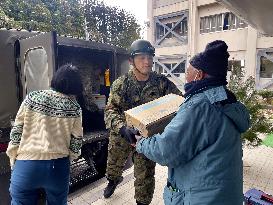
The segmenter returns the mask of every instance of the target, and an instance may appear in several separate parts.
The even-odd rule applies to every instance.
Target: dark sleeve
[[[176,94],[182,96],[183,96],[182,92],[178,89],[176,85],[166,77],[164,75],[163,80],[163,87],[165,88],[163,88],[165,92],[164,95],[171,94],[171,93]]]
[[[71,160],[75,159],[79,157],[81,153],[81,150],[83,142],[83,136],[82,119],[82,114],[80,114],[80,116],[76,118],[75,119],[74,124],[72,130],[69,149],[70,160]]]

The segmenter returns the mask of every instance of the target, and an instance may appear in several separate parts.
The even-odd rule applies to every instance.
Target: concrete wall
[[[179,3],[183,0],[156,0],[154,1],[155,3],[154,7],[156,8],[166,6],[177,3]]]
[[[197,1],[197,5],[198,7],[201,6],[207,5],[215,3],[215,0],[195,0]]]
[[[198,5],[198,9],[199,17],[209,16],[211,15],[218,14],[222,13],[229,12],[228,10],[217,3],[212,3],[210,4]]]
[[[189,9],[188,8],[188,1],[183,1],[181,2],[180,2],[166,6],[160,7],[153,9],[154,16],[159,16],[171,13],[179,12],[185,10]],[[148,0],[151,1],[153,0]]]
[[[149,20],[148,28],[147,33],[147,40],[148,40],[153,44],[155,43],[154,34],[155,30],[154,19],[153,21],[154,17],[154,8],[153,10],[154,4],[154,0],[147,0],[147,17]]]
[[[180,46],[164,47],[160,47],[156,48],[156,56],[167,55],[185,54],[187,53],[187,45],[180,45]]]
[[[227,49],[230,51],[239,51],[246,50],[247,46],[247,41],[246,37],[248,34],[248,29],[246,28],[243,29],[233,30],[228,30],[219,32],[215,32],[209,33],[199,34],[197,40],[197,52],[203,51],[206,45],[206,44],[212,41],[217,39],[220,40],[224,40],[227,44],[229,48]]]
[[[257,40],[257,48],[260,49],[269,48],[273,48],[273,37],[259,37]]]

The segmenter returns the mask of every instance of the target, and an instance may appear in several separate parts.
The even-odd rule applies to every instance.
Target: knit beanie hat
[[[190,64],[197,69],[199,69],[210,75],[215,77],[226,78],[228,67],[228,62],[229,54],[227,50],[228,48],[227,44],[223,41],[219,40],[217,40],[207,44],[205,49],[202,53],[197,54],[190,60]]]

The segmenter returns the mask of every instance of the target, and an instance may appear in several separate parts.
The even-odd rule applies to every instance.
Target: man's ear
[[[129,64],[132,65],[133,65],[133,58],[131,56],[129,59]]]
[[[206,78],[211,76],[210,75],[204,72],[203,73],[204,77],[202,78]]]
[[[201,80],[205,78],[206,74],[204,71],[200,70],[199,69],[199,73],[198,76],[199,74],[198,78]]]

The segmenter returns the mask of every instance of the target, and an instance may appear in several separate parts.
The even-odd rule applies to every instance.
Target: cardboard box
[[[125,111],[125,115],[127,124],[127,126],[133,127],[139,130],[142,136],[147,137],[151,136],[158,133],[162,133],[164,129],[169,123],[172,119],[174,115],[178,110],[180,105],[181,105],[185,99],[181,96],[173,94],[168,95],[164,96],[152,101],[136,107],[129,110]]]

